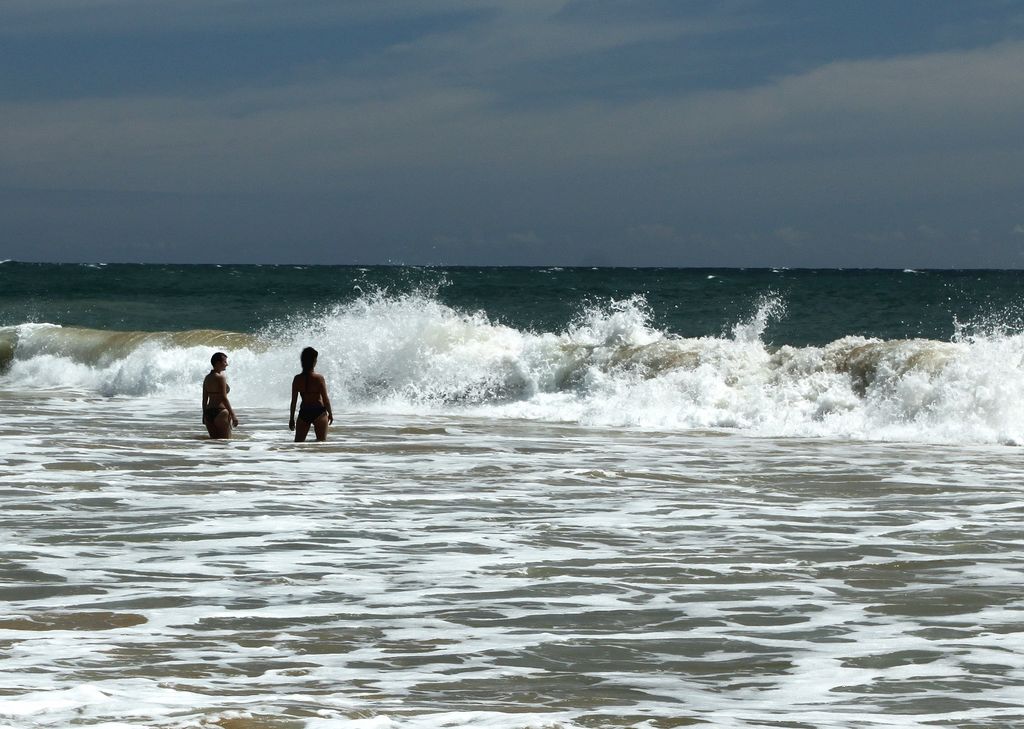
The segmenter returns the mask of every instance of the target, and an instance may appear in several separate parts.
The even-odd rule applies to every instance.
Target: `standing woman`
[[[230,388],[223,373],[228,365],[227,355],[221,352],[216,352],[211,358],[212,371],[204,377],[202,392],[202,406],[203,416],[202,421],[206,425],[210,438],[217,439],[230,438],[232,426],[238,427],[239,422],[227,398]]]
[[[304,442],[311,425],[314,429],[317,442],[326,440],[328,425],[333,423],[333,415],[324,377],[314,371],[319,353],[312,347],[307,347],[301,351],[300,359],[303,371],[293,378],[291,394],[289,430],[295,430],[295,442]],[[300,393],[302,398],[297,421],[295,416],[296,402]]]

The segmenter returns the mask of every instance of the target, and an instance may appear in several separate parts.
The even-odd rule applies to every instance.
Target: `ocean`
[[[1,264],[0,275],[0,727],[222,729],[635,728],[1024,727],[1024,323],[1024,271],[465,268]],[[287,428],[289,385],[303,346],[316,346],[337,417],[326,442],[295,444]],[[201,422],[200,384],[217,350],[228,353],[232,403],[241,422],[230,441],[210,441]]]

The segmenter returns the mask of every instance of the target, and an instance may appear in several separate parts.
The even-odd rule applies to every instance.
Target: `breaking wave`
[[[750,317],[719,337],[683,338],[655,329],[647,303],[640,297],[589,306],[562,332],[530,332],[505,326],[482,313],[456,311],[429,295],[390,296],[373,293],[309,319],[282,322],[256,335],[206,330],[155,333],[103,331],[34,323],[0,328],[0,383],[6,388],[64,388],[111,396],[194,399],[213,350],[229,352],[233,404],[243,407],[280,406],[287,401],[290,378],[298,369],[298,350],[310,343],[321,351],[318,368],[327,378],[336,409],[452,413],[573,422],[597,426],[669,429],[738,429],[758,435],[967,443],[1024,443],[1024,335],[1005,331],[959,335],[950,342],[916,339],[890,341],[849,335],[819,347],[767,346],[762,337],[768,322],[784,313],[780,300],[768,297],[757,303]]]

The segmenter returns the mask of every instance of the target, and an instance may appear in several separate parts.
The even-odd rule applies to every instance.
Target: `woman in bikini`
[[[314,429],[317,442],[326,440],[328,425],[333,423],[333,415],[324,376],[314,372],[318,354],[312,347],[307,347],[301,351],[300,359],[303,371],[293,378],[291,394],[289,430],[295,430],[295,442],[304,442],[311,425]],[[296,404],[300,394],[302,398],[297,421],[295,414]]]
[[[202,392],[202,407],[203,415],[202,422],[206,425],[210,438],[217,439],[230,438],[232,427],[237,427],[239,422],[228,400],[228,395],[230,388],[223,373],[228,365],[227,355],[221,352],[216,352],[211,358],[212,371],[204,377]]]

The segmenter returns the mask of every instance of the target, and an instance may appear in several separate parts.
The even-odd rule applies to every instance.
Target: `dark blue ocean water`
[[[1020,331],[1024,317],[1020,296],[1024,290],[1024,271],[772,270],[760,269],[486,268],[234,266],[32,264],[9,262],[0,265],[0,327],[37,322],[111,330],[170,331],[205,329],[248,332],[326,311],[376,291],[390,295],[425,294],[459,311],[484,312],[491,321],[534,332],[561,332],[587,310],[640,296],[645,301],[654,329],[686,337],[719,336],[753,315],[768,300],[778,301],[780,312],[772,317],[762,337],[770,344],[819,345],[851,334],[886,339],[921,338],[949,341],[960,327]]]

